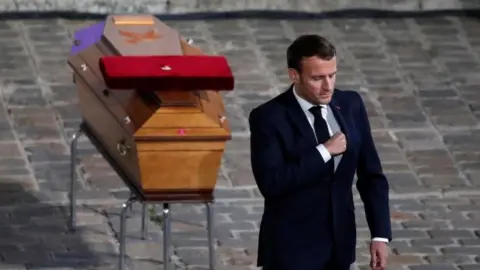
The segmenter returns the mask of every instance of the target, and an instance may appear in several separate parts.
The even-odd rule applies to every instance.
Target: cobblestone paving
[[[340,68],[337,87],[359,90],[367,105],[377,146],[392,188],[392,216],[395,240],[391,243],[392,253],[389,269],[427,270],[480,269],[480,20],[473,18],[433,18],[396,20],[260,21],[171,22],[185,37],[190,37],[207,52],[227,55],[236,76],[236,91],[224,95],[235,138],[229,143],[219,177],[215,207],[217,258],[218,269],[255,269],[258,224],[263,206],[262,199],[255,187],[249,167],[247,116],[253,107],[284,90],[288,84],[284,56],[285,48],[297,35],[307,32],[321,33],[331,38],[339,48]],[[80,161],[78,231],[73,235],[66,230],[67,198],[69,170],[69,140],[80,119],[71,73],[66,64],[73,29],[93,22],[53,20],[0,22],[0,235],[0,269],[115,269],[118,251],[117,242],[119,204],[127,198],[128,192],[105,162],[84,138],[80,143]],[[175,205],[173,230],[174,262],[180,269],[207,269],[205,219],[203,206]],[[148,240],[140,240],[139,205],[129,220],[127,249],[129,269],[145,270],[162,268],[161,230],[158,224],[150,222]],[[361,203],[357,196],[358,248],[357,269],[365,269],[368,262],[367,243],[369,238]]]
[[[477,0],[365,0],[361,1],[351,0],[305,0],[301,1],[291,0],[245,0],[241,1],[235,0],[137,0],[133,1],[129,0],[22,0],[0,0],[0,10],[12,12],[37,11],[47,12],[48,11],[71,11],[88,12],[104,14],[117,13],[144,13],[171,14],[195,12],[229,11],[250,10],[276,10],[299,11],[317,12],[334,11],[348,9],[373,9],[403,11],[420,11],[453,9],[454,10],[476,8],[480,8],[480,2]]]

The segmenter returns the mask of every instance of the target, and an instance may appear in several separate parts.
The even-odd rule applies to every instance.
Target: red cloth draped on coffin
[[[234,86],[234,80],[232,72],[225,57],[221,56],[209,56],[205,55],[185,56],[105,56],[100,58],[100,68],[107,86],[111,89],[133,89],[154,91],[165,90],[225,90],[233,90]]]

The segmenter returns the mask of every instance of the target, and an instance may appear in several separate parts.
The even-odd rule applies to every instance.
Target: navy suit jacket
[[[389,209],[389,188],[387,180],[382,171],[381,163],[372,138],[368,116],[361,96],[356,92],[335,89],[330,106],[339,125],[347,140],[347,148],[334,174],[326,174],[326,165],[321,155],[316,148],[317,144],[313,130],[293,93],[292,86],[287,91],[252,110],[249,117],[251,137],[251,165],[255,180],[261,193],[265,198],[264,212],[260,228],[258,255],[258,266],[278,270],[321,270],[328,259],[349,264],[355,262],[356,228],[352,188],[355,172],[358,178],[356,185],[363,202],[371,236],[391,239],[391,229]]]

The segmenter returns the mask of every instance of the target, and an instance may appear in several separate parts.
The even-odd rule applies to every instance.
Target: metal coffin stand
[[[120,220],[120,237],[119,241],[120,249],[118,270],[125,270],[126,237],[127,213],[134,203],[138,202],[142,204],[142,239],[146,239],[148,231],[147,220],[147,204],[163,204],[163,248],[164,270],[170,270],[171,242],[171,218],[169,205],[172,203],[203,203],[198,200],[180,200],[170,197],[155,197],[155,200],[146,198],[142,194],[128,179],[126,175],[122,170],[102,147],[89,128],[87,123],[83,121],[73,136],[70,144],[71,152],[71,172],[69,200],[70,206],[69,227],[72,232],[76,229],[76,188],[75,188],[77,160],[77,143],[79,138],[84,134],[88,138],[103,157],[117,173],[130,190],[131,196],[126,202],[122,204]],[[213,196],[205,197],[203,202],[206,206],[208,243],[209,255],[209,269],[214,269],[215,262],[213,236],[213,214],[212,205],[214,201]]]

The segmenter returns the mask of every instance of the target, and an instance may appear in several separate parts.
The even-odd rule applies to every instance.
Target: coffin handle
[[[125,140],[123,138],[117,145],[117,150],[121,156],[126,156],[130,149],[130,147],[129,146],[125,144]]]
[[[223,115],[220,115],[219,118],[220,123],[224,124],[223,123],[227,120],[227,117]]]

